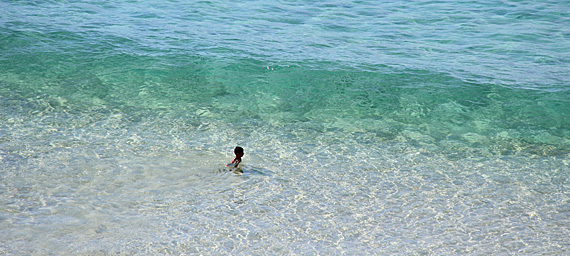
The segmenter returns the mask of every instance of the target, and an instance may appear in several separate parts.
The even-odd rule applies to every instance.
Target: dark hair
[[[236,154],[240,153],[243,154],[244,150],[242,147],[237,146],[234,150],[235,155]]]

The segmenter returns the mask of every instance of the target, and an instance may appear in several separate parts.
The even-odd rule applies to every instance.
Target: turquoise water
[[[305,254],[348,255],[364,254],[437,255],[473,254],[562,255],[570,252],[570,3],[563,1],[411,1],[329,1],[321,3],[301,1],[227,3],[220,1],[128,1],[120,2],[94,1],[2,1],[0,10],[0,255],[103,254],[151,254],[256,255]],[[242,175],[217,171],[233,158],[232,150],[237,144],[245,148],[245,169]]]

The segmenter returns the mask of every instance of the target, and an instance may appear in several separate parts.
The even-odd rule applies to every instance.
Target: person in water
[[[235,157],[230,163],[226,165],[226,167],[233,169],[237,172],[243,172],[241,164],[243,155],[244,155],[244,149],[241,147],[237,146],[234,150]]]

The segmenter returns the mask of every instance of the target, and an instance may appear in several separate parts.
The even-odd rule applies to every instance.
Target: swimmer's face
[[[243,158],[244,153],[242,152],[236,152],[236,156],[241,158],[242,156]]]

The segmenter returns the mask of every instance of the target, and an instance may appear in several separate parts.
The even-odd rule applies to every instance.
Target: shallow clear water
[[[0,7],[0,254],[236,254],[240,255],[277,254],[444,254],[568,254],[570,245],[570,44],[570,4],[556,1],[411,2],[263,2],[229,3],[213,1],[185,2],[146,1],[115,3],[100,1],[3,1]],[[232,150],[237,144],[245,147],[245,170],[242,175],[217,171],[233,158]]]

